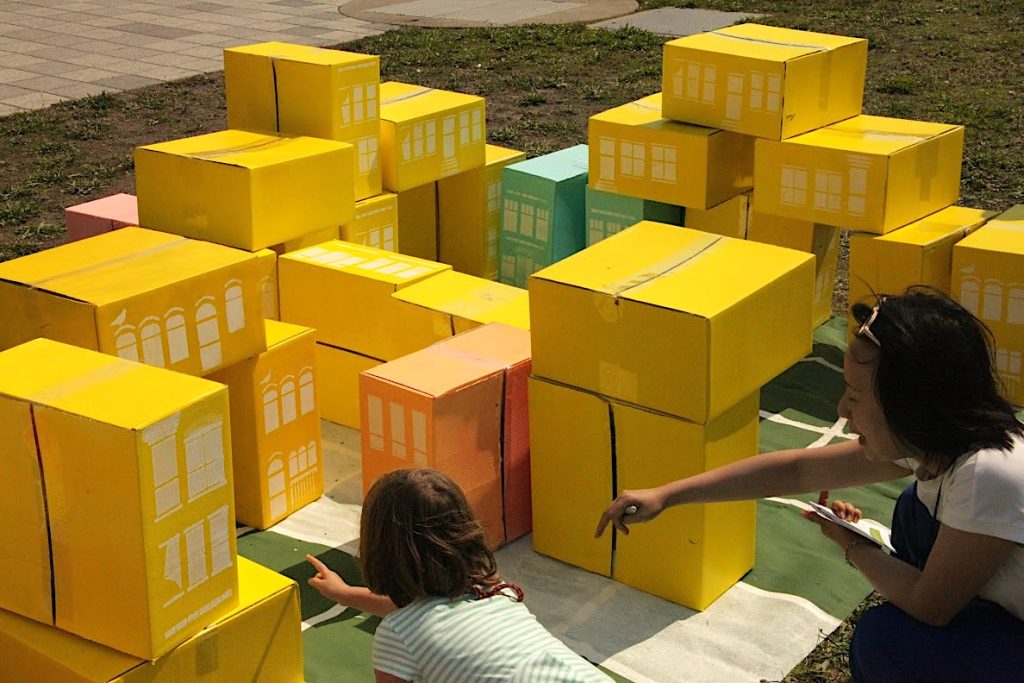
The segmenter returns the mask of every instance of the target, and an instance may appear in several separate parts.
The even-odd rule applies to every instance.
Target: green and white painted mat
[[[778,680],[807,655],[825,635],[835,629],[869,593],[869,586],[814,526],[800,517],[797,501],[774,499],[759,501],[756,568],[703,612],[696,612],[532,552],[530,537],[523,538],[497,552],[503,576],[524,586],[527,604],[539,620],[571,647],[621,679],[636,683],[676,681],[743,681]],[[318,556],[350,582],[360,582],[354,555],[357,546],[360,492],[359,433],[324,422],[327,495],[268,531],[244,533],[239,538],[239,553],[297,580],[302,590],[302,611],[307,682],[372,681],[371,638],[379,619],[325,601],[305,583],[313,572],[304,560],[307,552]],[[843,422],[836,419],[835,406],[843,390],[842,363],[846,322],[838,317],[816,331],[813,353],[764,388],[761,397],[760,447],[762,451],[830,443],[843,438]],[[834,497],[856,501],[868,517],[887,525],[902,482],[832,492]]]

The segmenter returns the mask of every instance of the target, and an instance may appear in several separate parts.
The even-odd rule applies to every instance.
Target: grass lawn
[[[641,9],[678,6],[767,13],[762,23],[869,38],[870,48],[864,111],[871,114],[967,125],[961,204],[998,210],[1024,202],[1024,15],[1019,0],[944,0],[722,1],[692,2],[645,0]],[[380,54],[383,78],[482,95],[487,99],[488,141],[535,155],[586,142],[588,115],[660,90],[662,37],[631,30],[609,32],[570,25],[482,29],[403,29],[340,46],[347,50]],[[0,261],[51,246],[64,240],[63,207],[119,192],[134,192],[131,152],[134,146],[222,129],[226,125],[222,74],[212,74],[113,95],[106,94],[0,118]],[[843,658],[851,629],[848,621],[786,678],[795,681],[840,681],[849,679]],[[845,303],[845,277],[842,266],[835,304],[840,311]]]

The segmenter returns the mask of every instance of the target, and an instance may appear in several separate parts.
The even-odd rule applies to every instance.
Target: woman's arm
[[[339,604],[382,617],[398,608],[389,597],[373,593],[368,588],[348,585],[338,574],[334,572],[312,555],[307,555],[307,559],[317,571],[316,575],[307,582],[325,597]]]
[[[872,544],[857,544],[850,548],[847,557],[864,575],[880,594],[909,615],[927,624],[943,627],[975,597],[1011,553],[1015,545],[1012,541],[985,535],[958,530],[941,524],[940,529],[923,571],[903,561],[885,554]],[[823,519],[822,529],[829,538],[844,545],[853,541],[852,533]],[[834,527],[851,536],[834,534]]]
[[[855,439],[846,442],[817,448],[783,450],[754,456],[687,478],[668,483],[656,488],[622,492],[601,516],[595,536],[599,536],[610,522],[623,533],[628,533],[628,527],[623,521],[623,513],[628,506],[636,505],[637,511],[626,518],[629,523],[649,521],[666,508],[674,505],[751,499],[852,486],[894,479],[909,473],[891,462],[875,462],[864,457],[863,449]]]

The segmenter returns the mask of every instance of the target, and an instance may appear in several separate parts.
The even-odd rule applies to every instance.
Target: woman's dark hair
[[[877,366],[874,377],[875,389],[890,429],[896,438],[919,453],[925,465],[940,472],[949,468],[961,456],[982,448],[1012,448],[1012,434],[1024,434],[1024,426],[1016,419],[1012,405],[1000,393],[1001,385],[993,363],[994,340],[991,331],[976,317],[946,294],[928,287],[912,286],[900,295],[877,295],[877,315],[870,325],[870,332],[877,340]],[[850,308],[859,328],[872,317],[874,308],[858,302]],[[875,342],[858,329],[854,334],[875,349]]]
[[[494,557],[485,542],[482,528],[460,487],[446,475],[435,470],[424,468],[393,471],[384,475],[373,484],[364,502],[360,533],[360,559],[363,576],[372,592],[388,596],[400,608],[421,597],[438,596],[454,598],[468,593],[473,585],[488,587],[500,582]]]

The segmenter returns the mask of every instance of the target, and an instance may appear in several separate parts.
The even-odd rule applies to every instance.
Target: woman
[[[1021,680],[1024,669],[1024,429],[1000,391],[992,363],[991,334],[977,318],[945,295],[915,286],[902,295],[882,297],[876,306],[854,305],[851,312],[859,325],[843,361],[846,390],[837,409],[859,439],[841,444],[768,453],[652,489],[622,492],[601,516],[597,535],[610,523],[625,534],[629,523],[651,521],[667,506],[793,494],[886,481],[913,474],[916,480],[901,494],[894,511],[892,541],[897,554],[890,556],[865,538],[811,513],[807,515],[888,602],[865,612],[859,623],[849,652],[854,681]],[[856,519],[860,513],[846,503],[833,506],[841,517]]]

